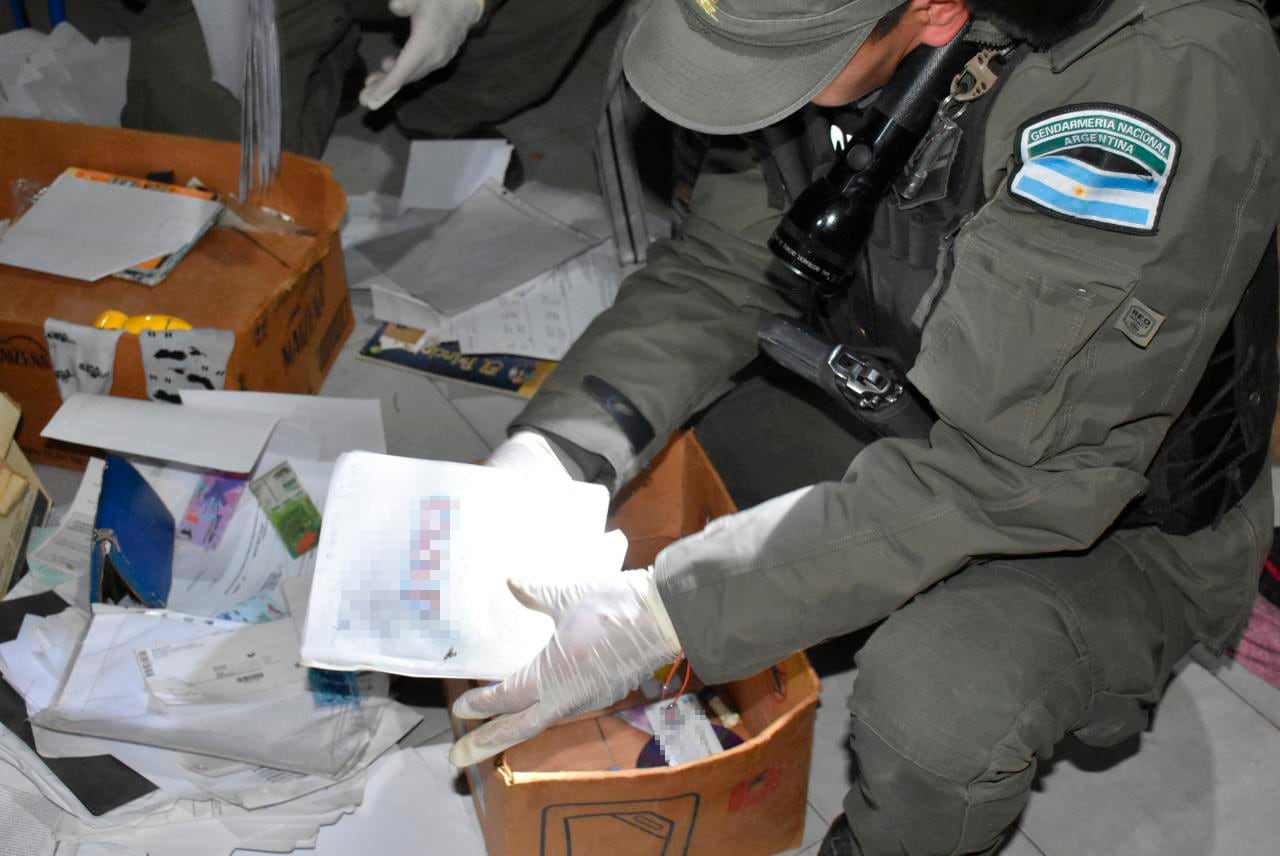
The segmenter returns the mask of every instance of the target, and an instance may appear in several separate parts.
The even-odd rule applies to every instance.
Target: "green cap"
[[[699,131],[724,134],[752,131],[776,122],[808,103],[845,67],[882,16],[900,5],[903,0],[655,0],[626,45],[624,64],[628,80],[643,100],[657,112],[675,123]]]

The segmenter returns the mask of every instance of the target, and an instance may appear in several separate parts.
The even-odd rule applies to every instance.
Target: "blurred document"
[[[521,606],[506,586],[510,575],[532,580],[563,580],[619,572],[627,545],[621,533],[604,533],[609,495],[603,487],[570,481],[530,479],[527,474],[497,468],[351,452],[339,459],[330,488],[302,644],[302,661],[311,666],[343,670],[368,669],[421,677],[503,678],[524,664],[546,644],[554,627],[550,618]]]

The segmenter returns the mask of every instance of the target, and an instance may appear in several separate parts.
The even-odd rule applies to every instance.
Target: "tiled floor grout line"
[[[1191,656],[1193,662],[1204,670],[1251,710],[1265,721],[1273,730],[1280,731],[1280,726],[1269,716],[1248,698],[1239,691],[1230,683],[1222,678],[1219,673],[1217,658],[1211,652],[1194,652]]]

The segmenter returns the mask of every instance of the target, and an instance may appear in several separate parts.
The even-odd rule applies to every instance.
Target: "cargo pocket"
[[[980,217],[956,240],[953,270],[924,325],[920,354],[908,376],[944,420],[964,431],[994,452],[1024,465],[1032,465],[1052,452],[1061,428],[1092,373],[1096,337],[1109,329],[1107,322],[1139,281],[1136,271],[1095,258],[1072,257],[1050,243],[1033,239],[993,217]]]

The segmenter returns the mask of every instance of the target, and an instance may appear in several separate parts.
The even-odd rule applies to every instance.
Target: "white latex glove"
[[[502,468],[523,470],[532,474],[553,479],[570,479],[571,475],[565,468],[548,441],[543,435],[533,431],[518,431],[496,447],[485,461],[486,465]]]
[[[498,717],[467,734],[451,748],[450,762],[460,767],[476,763],[534,736],[561,718],[609,706],[623,698],[659,667],[674,660],[681,647],[658,592],[652,569],[610,574],[598,580],[552,585],[532,585],[509,581],[510,590],[524,606],[545,613],[556,621],[556,630],[550,642],[534,660],[501,683],[469,690],[455,701],[452,713],[462,719]]]
[[[410,18],[410,36],[398,56],[383,57],[381,70],[368,76],[359,98],[360,103],[370,110],[381,108],[403,85],[420,79],[448,63],[462,46],[470,30],[480,19],[484,10],[484,0],[390,0],[389,7],[392,14]]]

